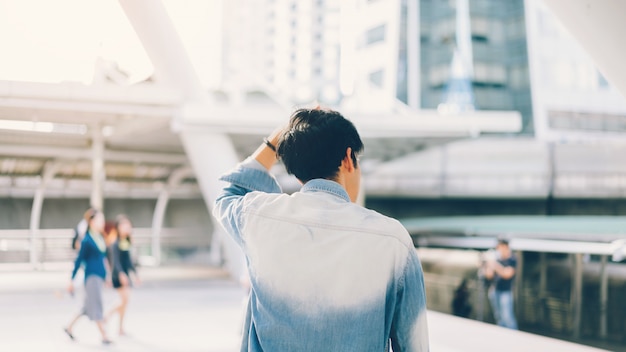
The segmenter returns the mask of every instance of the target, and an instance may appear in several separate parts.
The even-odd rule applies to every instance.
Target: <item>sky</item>
[[[118,1],[107,0],[0,0],[0,80],[30,81],[56,83],[66,81],[80,82],[88,84],[92,81],[96,58],[100,57],[117,62],[120,68],[131,75],[131,82],[143,80],[151,75],[153,68]],[[219,84],[220,60],[220,0],[164,0],[164,4],[178,31],[202,82],[209,87]]]

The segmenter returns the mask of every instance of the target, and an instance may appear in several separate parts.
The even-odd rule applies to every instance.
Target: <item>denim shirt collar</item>
[[[351,202],[350,198],[348,194],[344,188],[337,182],[325,179],[314,179],[309,181],[301,187],[301,192],[307,193],[308,192],[324,192],[332,194],[348,202]]]

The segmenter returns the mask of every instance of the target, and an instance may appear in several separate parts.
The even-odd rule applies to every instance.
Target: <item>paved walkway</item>
[[[112,346],[103,346],[95,325],[85,318],[76,325],[74,332],[77,341],[72,341],[63,333],[63,327],[81,306],[81,293],[73,298],[62,291],[68,281],[68,268],[42,272],[34,272],[26,270],[7,270],[0,267],[0,351],[100,351],[164,352],[175,351],[233,352],[238,350],[243,310],[244,291],[227,277],[223,271],[204,267],[179,267],[141,268],[145,284],[133,290],[126,325],[129,337],[119,337],[116,333],[118,326],[114,318],[108,325],[108,329],[114,342]],[[587,347],[525,333],[516,332],[495,326],[429,311],[429,323],[431,352],[499,351],[503,345],[510,351],[598,351]],[[105,291],[105,307],[109,307],[117,301],[117,295],[111,288]]]
[[[0,271],[0,351],[148,351],[236,351],[239,343],[239,332],[243,311],[242,305],[244,294],[238,285],[225,278],[225,272],[208,268],[142,268],[142,274],[145,284],[134,290],[129,307],[126,329],[129,337],[121,337],[116,334],[118,325],[114,318],[108,325],[108,329],[115,344],[102,347],[96,326],[85,318],[77,323],[74,333],[77,341],[72,341],[61,331],[81,305],[82,295],[79,291],[74,299],[63,291],[68,282],[68,272],[64,270],[59,271],[37,272],[24,271],[12,272]],[[117,300],[117,293],[107,288],[104,298],[106,307],[111,307]]]

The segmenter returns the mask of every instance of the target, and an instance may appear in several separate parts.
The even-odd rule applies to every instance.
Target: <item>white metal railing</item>
[[[36,254],[35,262],[39,264],[53,262],[66,262],[73,261],[76,255],[75,251],[71,247],[71,242],[75,231],[69,227],[64,229],[38,229],[34,242],[31,241],[31,232],[27,229],[0,230],[0,263],[28,263],[32,252]],[[208,249],[210,245],[210,235],[194,230],[179,228],[163,228],[160,234],[160,245],[162,251],[184,251]],[[141,256],[152,256],[152,236],[150,228],[135,228],[133,232],[133,245],[137,254]]]

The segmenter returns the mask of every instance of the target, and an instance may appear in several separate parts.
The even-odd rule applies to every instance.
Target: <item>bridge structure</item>
[[[150,230],[154,263],[160,262],[160,235],[168,202],[174,198],[201,195],[209,209],[221,187],[217,177],[255,149],[263,136],[284,123],[295,106],[269,87],[234,94],[204,89],[164,7],[159,2],[119,0],[121,7],[141,42],[154,67],[154,75],[146,81],[130,85],[116,83],[116,73],[109,68],[101,82],[91,85],[64,82],[58,84],[0,81],[0,195],[33,199],[29,219],[30,261],[36,267],[38,260],[35,243],[39,235],[43,199],[58,197],[88,197],[92,206],[102,207],[104,198],[156,198]],[[354,107],[333,106],[353,121],[365,139],[366,149],[363,162],[365,195],[433,197],[458,196],[501,197],[539,197],[583,195],[601,197],[624,193],[626,172],[621,169],[624,144],[621,136],[616,136],[606,143],[597,140],[575,145],[509,138],[522,128],[519,113],[511,111],[476,111],[462,114],[442,115],[435,111],[410,109],[399,103],[387,112],[367,112]],[[545,1],[570,26],[572,18],[587,23],[590,31],[583,33],[573,32],[596,60],[608,79],[624,93],[623,67],[615,62],[619,29],[624,26],[610,9],[622,8],[623,4],[611,0],[594,1],[592,7],[584,0],[573,2]],[[238,253],[230,241],[218,246],[224,235],[214,228],[214,247],[224,247],[235,272],[241,270]],[[287,190],[297,190],[297,184],[279,167],[274,171]],[[487,134],[506,134],[508,138],[476,139]],[[602,169],[590,170],[588,161]],[[603,41],[592,41],[593,37],[602,37]],[[592,25],[602,22],[608,27]]]
[[[164,7],[158,2],[121,0],[120,5],[134,29],[154,67],[154,74],[149,80],[131,85],[116,83],[115,71],[100,72],[106,78],[93,85],[66,82],[56,84],[10,81],[0,81],[0,194],[6,197],[33,197],[29,219],[30,263],[36,267],[40,261],[36,243],[40,236],[40,220],[44,199],[57,197],[74,198],[88,197],[92,206],[102,208],[104,198],[157,198],[150,229],[153,263],[160,262],[160,236],[169,199],[201,194],[209,209],[221,188],[218,177],[257,147],[262,137],[286,122],[294,106],[269,89],[242,92],[243,99],[220,92],[205,89],[198,78],[180,39]],[[353,121],[366,141],[367,148],[364,163],[374,169],[379,163],[416,150],[458,139],[477,137],[484,133],[515,133],[521,129],[520,115],[512,111],[487,111],[461,115],[441,115],[434,111],[413,111],[398,103],[397,107],[385,113],[338,109]],[[216,248],[222,247],[233,272],[240,272],[241,266],[238,251],[216,228],[212,237]],[[286,188],[296,188],[279,166],[276,171]]]
[[[156,198],[150,228],[141,228],[142,236],[150,242],[152,263],[160,263],[164,216],[170,199],[201,195],[209,209],[221,187],[217,177],[256,148],[264,135],[284,123],[294,106],[267,87],[233,96],[219,91],[208,91],[203,87],[165,10],[158,2],[142,0],[120,0],[121,6],[141,41],[155,68],[154,76],[147,81],[131,85],[118,84],[113,77],[95,85],[68,83],[53,84],[0,81],[0,196],[32,198],[28,230],[19,234],[28,237],[29,262],[34,267],[39,267],[41,260],[38,243],[45,232],[39,227],[44,199],[59,197],[89,198],[89,204],[101,208],[105,198]],[[621,136],[610,136],[608,143],[590,139],[576,145],[510,137],[521,129],[520,114],[510,111],[478,111],[457,115],[441,115],[435,111],[413,110],[399,104],[389,111],[372,113],[348,107],[334,106],[353,121],[366,141],[366,152],[363,159],[365,194],[401,197],[565,197],[584,196],[601,197],[622,196],[626,190],[626,172],[623,168],[624,143]],[[626,68],[614,59],[620,57],[619,35],[626,27],[619,17],[626,5],[613,0],[544,0],[590,52],[609,81],[624,93]],[[243,260],[236,248],[217,227],[212,235],[214,249],[222,247],[233,276],[241,272]],[[287,191],[298,187],[279,166],[274,171]],[[580,277],[582,251],[576,254],[576,279]],[[498,137],[476,138],[488,134],[502,134]],[[518,246],[535,244],[518,240]],[[438,241],[434,236],[423,241]],[[604,257],[614,252],[601,251]],[[577,293],[582,282],[577,279]],[[112,77],[116,72],[104,72]]]

